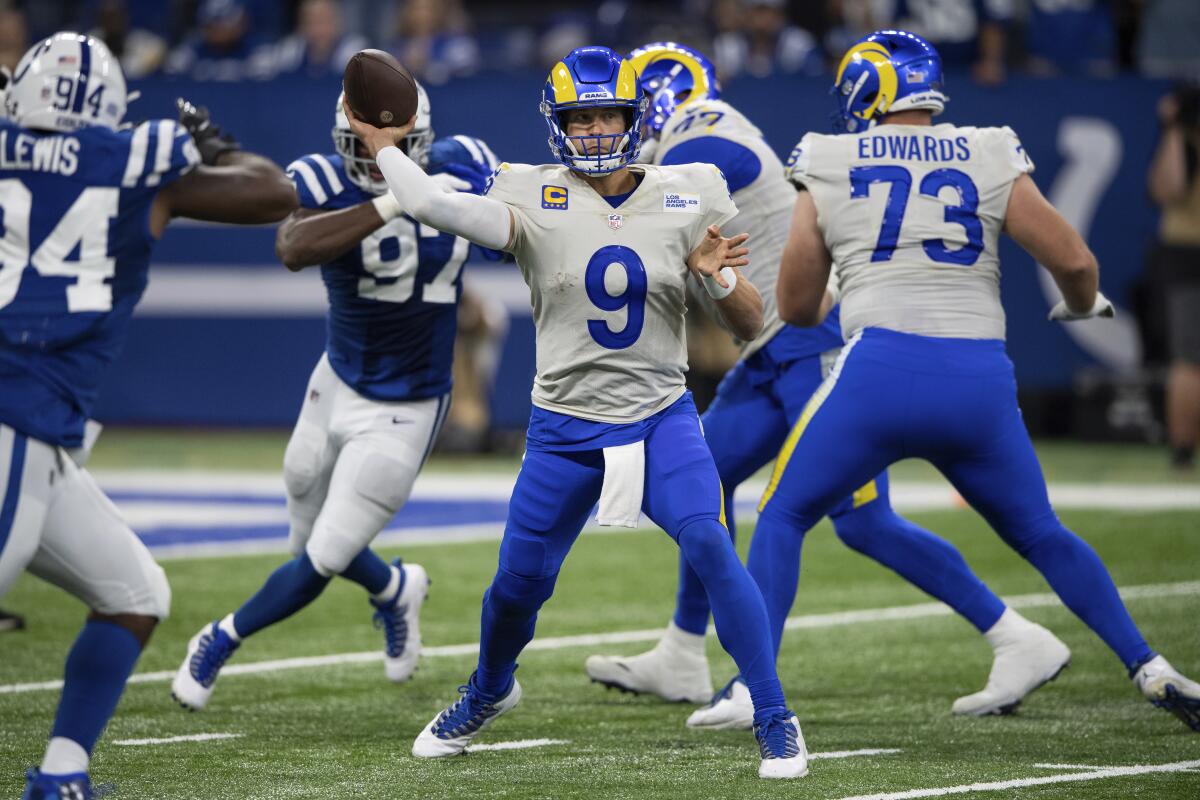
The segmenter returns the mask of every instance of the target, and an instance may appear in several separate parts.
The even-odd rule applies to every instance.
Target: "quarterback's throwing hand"
[[[721,274],[722,267],[741,267],[749,264],[749,249],[743,246],[750,236],[747,232],[731,237],[722,237],[718,226],[711,225],[707,228],[704,240],[688,255],[687,266],[697,278],[703,279],[707,277],[716,281],[722,288],[729,288],[729,284]]]
[[[355,116],[347,101],[343,99],[343,110],[353,133],[364,143],[372,159],[376,157],[379,151],[387,147],[400,144],[404,137],[412,130],[416,123],[417,116],[415,113],[404,125],[384,128],[379,128]]]
[[[1095,302],[1089,311],[1081,313],[1073,312],[1067,307],[1065,301],[1060,301],[1049,311],[1048,320],[1073,321],[1098,317],[1111,318],[1115,316],[1115,308],[1110,300],[1098,291]]]

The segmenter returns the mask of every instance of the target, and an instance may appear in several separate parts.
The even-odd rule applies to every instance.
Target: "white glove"
[[[453,193],[461,191],[468,191],[472,188],[469,182],[449,173],[437,173],[431,176],[432,181],[437,184],[442,191],[446,193]]]
[[[1115,306],[1098,290],[1095,302],[1091,309],[1083,313],[1077,313],[1070,310],[1066,305],[1065,301],[1060,301],[1049,311],[1048,320],[1073,321],[1097,317],[1111,318],[1115,316]]]
[[[383,194],[376,197],[371,201],[380,217],[385,223],[397,218],[403,214],[403,210],[395,196],[389,190]]]

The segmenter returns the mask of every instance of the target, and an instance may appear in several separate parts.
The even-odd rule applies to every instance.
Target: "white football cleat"
[[[797,717],[790,711],[785,711],[760,726],[754,726],[754,732],[760,748],[761,760],[758,774],[761,779],[779,779],[800,778],[808,774],[808,757],[806,747]]]
[[[1026,619],[1011,609],[1006,609],[1000,619],[985,635],[995,650],[994,661],[984,690],[956,699],[951,707],[955,715],[979,716],[1008,714],[1015,710],[1026,696],[1044,684],[1055,679],[1070,663],[1071,653],[1068,647],[1047,629]]]
[[[655,695],[669,702],[704,703],[712,697],[713,692],[709,666],[705,650],[705,636],[684,631],[671,622],[664,635],[652,650],[633,656],[614,656],[592,655],[585,661],[585,670],[592,681],[626,692]]]
[[[460,755],[476,736],[497,717],[515,707],[521,698],[522,692],[520,685],[514,677],[512,687],[505,696],[492,703],[487,702],[479,697],[475,688],[475,676],[474,672],[466,685],[459,687],[460,698],[441,712],[423,729],[414,742],[411,753],[418,758],[434,758]]]
[[[709,703],[693,712],[687,719],[687,727],[716,730],[728,729],[751,730],[754,726],[754,707],[747,687],[740,675],[733,679],[720,691],[712,697]]]
[[[223,626],[227,621],[231,626],[231,618],[221,622],[214,622],[204,627],[189,642],[185,659],[178,670],[171,687],[172,697],[184,708],[195,711],[202,710],[213,693],[215,681],[223,664],[241,643],[228,633]]]
[[[383,630],[385,637],[385,673],[390,682],[406,682],[416,670],[422,646],[419,625],[419,615],[421,607],[427,596],[430,580],[424,568],[417,564],[402,564],[400,559],[395,559],[393,566],[402,571],[403,579],[402,587],[393,600],[387,603],[371,602],[376,610],[373,618],[375,626]]]
[[[1157,655],[1141,666],[1134,675],[1133,680],[1141,692],[1154,706],[1168,711],[1176,716],[1193,730],[1200,732],[1200,684],[1185,677],[1172,667],[1162,655]]]

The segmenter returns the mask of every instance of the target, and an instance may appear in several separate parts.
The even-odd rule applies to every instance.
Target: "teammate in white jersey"
[[[390,146],[406,129],[379,130],[352,120],[352,125],[373,152],[402,208],[422,222],[513,253],[530,288],[537,335],[537,368],[526,454],[512,497],[496,575],[484,598],[479,665],[455,702],[423,729],[412,750],[419,757],[459,754],[484,726],[516,704],[522,691],[513,676],[518,655],[532,637],[538,608],[550,597],[563,559],[599,499],[601,524],[635,525],[642,510],[674,538],[708,590],[721,641],[743,671],[754,703],[761,778],[792,778],[807,773],[807,757],[797,718],[788,710],[776,675],[761,595],[738,559],[723,523],[719,479],[684,382],[686,283],[698,277],[717,300],[718,313],[742,339],[757,336],[762,324],[761,297],[748,281],[738,279],[737,267],[747,263],[743,237],[721,238],[719,228],[737,213],[724,180],[712,165],[630,167],[637,156],[646,101],[632,65],[605,47],[577,49],[552,68],[540,107],[549,127],[556,166],[501,165],[485,198],[442,194],[400,150]]]
[[[721,167],[739,211],[726,230],[749,233],[756,254],[745,274],[764,295],[764,329],[756,338],[741,342],[742,358],[721,383],[715,399],[702,418],[704,433],[721,477],[730,532],[734,535],[733,500],[736,487],[772,460],[840,351],[842,341],[836,308],[814,329],[785,325],[775,312],[775,286],[797,192],[785,176],[784,167],[756,126],[721,97],[715,73],[703,54],[671,42],[641,46],[629,55],[651,100],[646,126],[654,142],[653,161],[658,164],[711,163]],[[830,514],[837,535],[849,546],[880,562],[955,609],[989,639],[996,651],[992,675],[985,690],[954,702],[955,713],[976,715],[1012,711],[1024,696],[1069,659],[1069,649],[1048,631],[1013,611],[972,573],[960,553],[949,543],[897,515],[890,505],[886,471],[839,503]],[[592,680],[627,691],[651,693],[672,701],[712,702],[689,717],[689,726],[705,728],[750,728],[753,712],[744,683],[737,676],[713,697],[704,642],[710,607],[705,592],[684,558],[681,562],[676,611],[665,635],[652,650],[632,657],[590,656],[585,666]],[[747,564],[765,596],[795,587],[773,584],[758,561]],[[712,301],[702,294],[695,298],[711,311]],[[801,539],[796,539],[793,558],[799,560]]]
[[[1017,406],[1014,375],[1004,347],[1004,317],[999,290],[998,238],[1005,231],[1049,271],[1065,297],[1050,311],[1050,318],[1065,321],[1112,315],[1113,307],[1098,289],[1098,263],[1080,236],[1043,197],[1029,175],[1034,167],[1012,129],[931,125],[947,99],[942,91],[940,58],[927,41],[903,31],[881,31],[864,38],[845,54],[834,83],[846,135],[805,135],[789,159],[789,175],[799,189],[778,286],[779,313],[790,323],[810,325],[820,322],[831,264],[836,264],[846,345],[831,374],[807,406],[782,449],[762,504],[750,558],[770,565],[771,579],[794,589],[766,597],[773,623],[787,616],[796,583],[795,540],[849,492],[896,460],[915,457],[931,461],[1010,546],[1037,568],[1061,599],[1115,652],[1144,696],[1200,731],[1200,685],[1183,677],[1147,645],[1125,608],[1106,569],[1092,547],[1062,525],[1049,504],[1044,479]]]

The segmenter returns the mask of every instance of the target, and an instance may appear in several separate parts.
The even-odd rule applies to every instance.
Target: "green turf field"
[[[592,652],[639,652],[648,644],[562,646],[526,652],[518,674],[526,693],[520,706],[489,729],[480,743],[553,738],[567,743],[430,762],[409,756],[413,736],[455,693],[474,665],[471,655],[427,656],[413,681],[399,687],[386,682],[377,661],[223,677],[208,711],[192,715],[172,705],[165,680],[131,685],[92,762],[97,783],[116,783],[116,798],[594,798],[836,798],[1040,778],[1052,783],[971,796],[1037,798],[1200,798],[1200,736],[1140,698],[1114,657],[1068,611],[1042,603],[1022,612],[1051,628],[1074,649],[1073,666],[1007,718],[959,719],[948,714],[953,698],[983,686],[991,652],[969,625],[953,616],[922,615],[909,620],[825,625],[786,633],[780,673],[813,753],[879,748],[900,752],[813,761],[808,778],[775,784],[756,779],[757,751],[748,732],[692,732],[683,725],[690,708],[607,691],[586,680],[581,663]],[[1200,587],[1196,580],[1198,522],[1196,512],[1080,512],[1062,515],[1099,550],[1121,586],[1151,586],[1129,606],[1150,641],[1187,673],[1200,674]],[[674,599],[675,549],[661,533],[625,532],[582,536],[538,625],[538,639],[645,629],[665,625]],[[278,555],[166,561],[174,592],[173,616],[160,628],[138,671],[175,670],[190,634],[244,600],[280,560]],[[928,603],[927,597],[838,543],[824,522],[807,542],[797,616]],[[296,617],[251,639],[229,664],[378,650],[382,641],[359,590],[336,582],[319,601]],[[496,542],[413,547],[405,555],[427,566],[435,582],[422,622],[427,647],[477,641],[479,600],[495,566]],[[29,631],[0,635],[0,684],[54,680],[83,614],[80,603],[25,575],[3,604],[28,614]],[[945,535],[961,548],[974,568],[1005,597],[1046,592],[1045,584],[968,510],[918,514],[915,520]],[[23,769],[39,761],[57,694],[44,690],[0,694],[0,796],[17,796]],[[1102,768],[1191,762],[1194,769],[1069,782],[1060,776],[1095,774],[1096,770],[1043,764]],[[200,733],[237,734],[237,739],[121,747],[116,741]],[[718,684],[731,674],[731,663],[710,636],[710,657]]]

